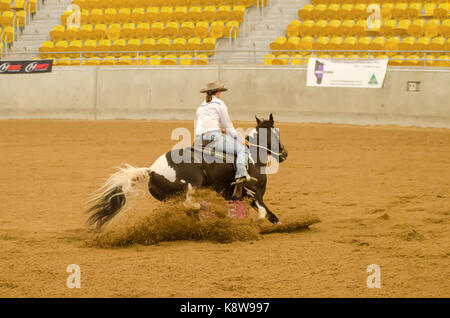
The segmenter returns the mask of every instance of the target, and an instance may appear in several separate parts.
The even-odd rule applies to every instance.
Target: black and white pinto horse
[[[148,168],[139,168],[128,165],[109,177],[101,189],[99,194],[89,202],[93,204],[87,212],[91,214],[88,220],[89,225],[96,224],[97,231],[120,212],[130,205],[139,194],[148,191],[157,199],[162,201],[183,193],[186,195],[185,206],[200,210],[200,204],[192,201],[192,194],[196,188],[210,188],[223,196],[227,200],[231,198],[234,188],[233,184],[235,172],[235,165],[234,161],[213,162],[217,157],[211,158],[211,154],[201,153],[195,146],[172,150],[161,156]],[[256,117],[257,125],[246,137],[250,144],[250,152],[248,168],[248,173],[252,177],[252,181],[245,181],[242,196],[251,198],[252,207],[258,212],[259,218],[267,218],[271,223],[280,224],[279,219],[264,203],[263,198],[266,188],[267,179],[266,170],[270,154],[279,164],[287,159],[288,152],[280,141],[278,129],[274,128],[274,121],[271,113],[268,120],[261,120]],[[180,162],[173,160],[187,155],[191,160]],[[264,132],[265,137],[261,138]]]

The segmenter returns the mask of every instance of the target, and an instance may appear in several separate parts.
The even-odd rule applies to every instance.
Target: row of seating
[[[176,7],[175,10],[171,7],[164,7],[160,10],[158,7],[138,8],[133,9],[127,8],[116,9],[116,8],[81,10],[79,14],[81,24],[96,24],[103,23],[107,24],[116,23],[135,23],[146,22],[150,23],[155,22],[179,22],[190,21],[194,22],[201,21],[205,21],[210,22],[218,20],[225,21],[235,20],[243,22],[246,6],[221,6],[217,8],[214,6],[209,6],[204,8],[198,7],[190,7],[189,10],[185,7]],[[73,10],[66,10],[61,17],[62,24],[65,25],[71,20],[73,24],[76,19],[74,15],[79,13]]]
[[[50,41],[45,41],[39,49],[40,55],[44,57],[56,56],[57,57],[68,55],[72,57],[79,57],[81,52],[85,58],[96,54],[100,56],[112,55],[116,56],[129,55],[137,55],[138,50],[140,56],[148,56],[153,55],[155,51],[161,51],[158,55],[165,55],[169,54],[176,55],[181,55],[188,51],[203,51],[198,54],[213,55],[216,45],[216,39],[212,38],[198,39],[200,38],[192,38],[187,41],[182,38],[177,38],[172,41],[167,38],[163,38],[156,41],[150,37],[142,41],[138,39],[133,39],[128,41],[121,39],[113,41],[109,40],[105,40],[97,41],[93,40],[85,41],[76,40],[71,42],[65,41],[60,41],[55,43]],[[91,53],[93,52],[103,52],[101,53]]]
[[[67,57],[56,59],[54,59],[54,65],[59,66],[69,66],[92,65],[149,65],[153,66],[162,65],[208,65],[208,56],[202,55],[193,56],[193,55],[186,54],[181,56],[168,55],[164,56],[157,55],[153,55],[147,58],[138,58],[131,56],[124,56],[117,58],[113,56],[98,57],[96,56],[86,59],[74,59]]]
[[[315,5],[311,4],[304,5],[298,12],[299,19],[324,19],[351,18],[355,19],[362,18],[366,18],[374,12],[379,12],[382,19],[387,19],[394,18],[398,19],[409,18],[414,18],[420,16],[446,18],[449,14],[449,3],[445,2],[437,4],[432,2],[422,3],[421,1],[417,1],[409,3],[403,1],[394,4],[393,2],[386,2],[381,4],[377,3],[367,3],[359,2],[355,4],[351,3],[343,3],[342,5],[334,2],[329,4],[319,4]]]
[[[450,51],[450,41],[443,37],[436,37],[432,38],[424,37],[419,38],[411,37],[406,37],[402,39],[399,37],[388,37],[390,38],[380,37],[342,37],[338,36],[332,37],[323,36],[316,39],[310,36],[300,37],[291,37],[287,39],[284,37],[280,37],[270,44],[270,48],[275,51],[282,50],[294,50],[288,54],[297,54],[295,50],[375,50],[398,51]],[[396,53],[388,53],[392,55]]]
[[[201,7],[227,5],[233,6],[240,5],[247,7],[254,5],[259,1],[258,6],[267,5],[267,0],[74,0],[71,4],[77,5],[81,8],[85,9],[104,8],[122,8],[126,7],[130,8],[145,7],[173,7],[182,6],[186,7],[199,6]]]
[[[128,23],[123,25],[117,24],[112,24],[108,25],[102,24],[92,25],[90,24],[84,25],[80,28],[74,26],[66,27],[62,25],[55,26],[50,32],[50,36],[53,41],[67,40],[70,41],[78,39],[83,40],[95,39],[99,40],[107,38],[112,39],[122,38],[127,39],[137,38],[142,40],[146,38],[151,37],[155,39],[159,39],[165,37],[172,39],[179,37],[188,39],[194,37],[202,38],[211,37],[215,38],[230,37],[238,36],[239,30],[239,21],[232,21],[225,23],[221,21],[216,21],[210,24],[204,20],[195,24],[191,22],[185,22],[181,24],[174,22],[170,22],[165,25],[163,23],[157,22],[150,25],[149,23],[140,23],[136,25],[133,23]]]
[[[387,20],[380,20],[370,24],[365,20],[335,20],[330,21],[324,20],[315,21],[313,20],[294,20],[286,27],[286,35],[289,37],[303,35],[319,36],[324,35],[373,35],[377,34],[387,36],[398,35],[402,36],[409,35],[420,36],[425,35],[431,37],[439,35],[448,37],[450,34],[450,19],[441,20],[437,19],[419,19],[411,20],[407,19],[397,20],[393,19]]]
[[[416,2],[433,3],[445,3],[449,1],[447,0],[424,0],[420,1],[416,0],[311,0],[311,3],[315,5],[322,4],[328,4],[337,3],[341,4],[350,3],[354,4],[357,3],[378,3],[382,4],[383,3],[396,3],[403,2],[412,3]]]
[[[268,54],[264,58],[264,64],[267,65],[307,65],[311,55],[304,56],[302,55],[292,55],[294,56],[283,54],[280,55]],[[403,56],[405,55],[396,55],[392,56],[384,55],[379,55],[375,58],[385,59],[389,59],[388,65],[403,66],[425,66],[424,57],[417,55]],[[439,66],[450,67],[450,55],[442,55],[438,56],[430,55],[426,55],[426,66]],[[362,55],[351,53],[353,54],[337,54],[333,55],[327,54],[321,54],[317,56],[320,58],[349,59],[366,59],[370,57],[367,53]]]

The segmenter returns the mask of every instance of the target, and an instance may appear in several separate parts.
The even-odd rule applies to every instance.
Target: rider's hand
[[[247,147],[249,147],[249,141],[246,139],[245,138],[243,144]]]
[[[224,134],[226,134],[226,131],[224,127],[221,128],[221,133]]]

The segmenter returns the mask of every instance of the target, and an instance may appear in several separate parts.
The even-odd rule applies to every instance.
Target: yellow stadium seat
[[[325,36],[320,36],[314,44],[313,42],[313,49],[316,50],[325,50],[327,47],[329,43],[329,37]]]
[[[157,7],[148,7],[146,10],[145,16],[146,20],[145,21],[149,23],[154,23],[158,21],[159,19],[159,8]]]
[[[332,50],[340,50],[341,48],[341,46],[344,40],[343,37],[339,36],[333,36],[330,41],[327,45],[327,49]]]
[[[327,35],[339,35],[341,34],[340,29],[341,24],[341,20],[334,19],[329,22],[328,26],[325,27],[324,34]]]
[[[180,28],[179,31],[179,36],[186,38],[189,38],[193,36],[194,34],[194,23],[189,21],[182,23]]]
[[[283,50],[284,47],[287,41],[286,37],[278,37],[271,43],[270,44],[270,48],[272,51],[276,51]]]
[[[117,9],[115,8],[107,8],[104,12],[102,18],[102,22],[105,24],[109,24],[116,23],[117,21]]]
[[[314,31],[313,31],[316,36],[325,35],[325,32],[328,25],[328,21],[326,20],[319,20],[316,23],[315,27],[314,25]]]
[[[291,55],[296,54],[298,54],[298,52],[295,52],[299,50],[300,38],[298,37],[289,37],[287,41],[284,46],[284,50],[286,50],[290,52],[286,52]]]
[[[398,26],[395,30],[395,34],[397,35],[404,36],[408,35],[409,26],[411,25],[411,20],[407,19],[402,19],[401,21],[400,19]]]
[[[354,5],[350,3],[344,3],[338,11],[338,14],[341,19],[349,19],[353,18],[352,14],[353,8],[354,10]]]
[[[70,58],[66,57],[62,57],[60,58],[55,61],[55,65],[58,66],[67,66],[71,65],[71,61]]]
[[[176,55],[166,55],[162,61],[161,60],[161,65],[177,65],[177,59]]]
[[[112,41],[108,39],[103,39],[102,41],[101,39],[97,45],[96,50],[98,52],[97,55],[101,57],[104,57],[109,56],[112,46]]]
[[[146,38],[148,39],[144,39],[141,45],[141,50],[143,51],[145,51],[141,54],[148,57],[154,54],[154,53],[151,52],[156,50],[156,41],[152,38]]]
[[[381,16],[382,19],[389,20],[392,18],[392,11],[394,7],[394,4],[390,2],[386,2],[381,4],[380,12]]]
[[[197,51],[201,49],[202,40],[200,38],[194,37],[189,39],[186,46],[186,50],[191,51]]]
[[[291,56],[290,63],[292,65],[302,65],[303,63],[303,56],[299,54],[294,54],[296,55]]]
[[[78,32],[79,28],[75,26],[68,26],[64,33],[64,38],[68,41],[72,41],[77,39],[78,37]]]
[[[20,11],[16,11],[16,16],[19,22],[19,27],[24,27],[25,25],[25,19],[26,15],[25,11],[21,10]]]
[[[425,60],[424,64],[426,63],[426,66],[434,66],[435,62],[436,62],[435,59],[437,59],[436,56],[429,54],[427,54],[426,57],[426,61]]]
[[[230,21],[226,23],[224,30],[224,36],[227,38],[231,37],[232,38],[238,37],[239,35],[239,22],[237,21]]]
[[[299,26],[301,26],[301,21],[299,20],[293,20],[295,21],[291,21],[289,25],[288,25],[286,29],[286,33],[287,37],[299,36]]]
[[[178,22],[168,22],[165,27],[164,30],[163,36],[169,38],[169,39],[173,39],[177,37],[178,36],[178,32],[179,26]]]
[[[91,58],[85,59],[84,61],[84,65],[100,65],[100,58],[98,57],[93,57]]]
[[[429,37],[434,37],[438,35],[440,26],[440,20],[438,19],[430,19],[426,21],[428,22],[427,23],[425,27],[425,35]]]
[[[85,24],[87,25],[83,25],[78,32],[78,37],[79,39],[84,41],[90,39],[94,37],[93,34],[93,25],[89,24]]]
[[[441,22],[443,23],[439,25],[439,34],[447,38],[449,38],[450,36],[450,19],[446,19]]]
[[[137,39],[143,40],[149,36],[150,34],[150,25],[147,23],[139,23],[135,31],[135,35]]]
[[[170,50],[173,51],[178,51],[177,54],[180,54],[180,52],[185,50],[186,48],[186,40],[183,38],[177,38],[175,39],[174,39],[171,45]]]
[[[126,45],[126,51],[131,52],[127,54],[133,57],[134,57],[137,55],[137,51],[140,51],[141,49],[141,40],[139,39],[129,39]]]
[[[365,19],[370,14],[368,13],[367,12],[367,3],[359,2],[361,3],[356,3],[353,10],[352,9],[351,16],[355,19]]]
[[[422,3],[420,2],[412,2],[414,3],[410,3],[409,7],[407,9],[407,17],[411,19],[418,17],[420,15],[422,7]]]
[[[430,38],[426,37],[421,37],[417,39],[417,41],[414,46],[414,50],[421,51],[427,50],[428,46],[429,45],[431,41]]]
[[[100,65],[114,65],[115,63],[115,57],[113,56],[106,56],[101,60]]]
[[[408,28],[408,34],[413,36],[418,37],[423,35],[425,31],[425,20],[423,19],[416,19],[412,21]]]
[[[206,6],[203,10],[202,12],[201,19],[208,22],[212,22],[212,21],[216,20],[216,7],[214,6]]]
[[[59,52],[54,55],[59,58],[60,58],[64,56],[67,51],[68,46],[68,42],[64,40],[56,42],[56,43],[54,47],[54,52]]]
[[[241,5],[236,5],[238,6],[234,6],[233,9],[230,19],[233,20],[241,22],[243,22],[245,13],[245,6]]]
[[[305,20],[299,28],[299,34],[303,36],[310,36],[314,35],[314,31],[315,21],[313,20]]]
[[[161,38],[157,40],[156,45],[156,51],[163,51],[158,54],[162,55],[166,55],[167,53],[166,51],[170,51],[171,41],[169,38]]]
[[[196,64],[199,65],[207,65],[208,63],[208,56],[204,54],[200,54],[196,56]]]
[[[187,19],[193,22],[197,22],[201,20],[202,14],[202,8],[197,6],[194,6],[190,7],[187,15]]]
[[[51,54],[54,50],[54,42],[50,41],[44,41],[39,49],[40,57],[43,58],[49,58],[53,55]]]
[[[204,51],[215,51],[216,43],[216,39],[211,37],[210,37],[203,39],[203,41],[201,46],[201,50]],[[205,54],[209,56],[214,54],[214,52],[203,52],[203,54]]]
[[[342,35],[353,35],[353,29],[355,25],[355,21],[350,19],[346,19],[348,20],[344,20],[342,25],[340,27],[340,31]]]
[[[156,23],[152,23],[150,30],[150,35],[152,38],[159,39],[163,36],[164,30],[164,24],[160,22],[154,22]]]
[[[413,50],[416,43],[416,39],[417,38],[409,36],[411,37],[404,37],[399,44],[399,50],[402,51],[409,51]]]
[[[131,22],[137,24],[141,23],[146,22],[146,13],[144,8],[134,8],[131,12],[131,16],[130,18]]]
[[[327,5],[323,4],[317,4],[314,8],[311,13],[313,18],[316,20],[323,19],[325,18],[325,11],[327,7]]]
[[[5,11],[10,9],[11,5],[11,0],[1,0],[0,3],[0,11]],[[23,6],[22,7],[23,9]]]
[[[353,28],[353,32],[352,34],[356,36],[361,36],[366,34],[366,30],[368,29],[367,24],[367,20],[363,19],[359,19],[361,20],[357,20],[357,21]]]
[[[194,60],[193,56],[188,54],[184,54],[179,57],[179,61],[180,65],[193,65],[195,61]]]
[[[380,27],[380,33],[385,36],[390,36],[394,35],[394,31],[396,28],[397,24],[397,20],[393,19],[388,19],[390,20],[384,20],[381,26]]]
[[[126,41],[123,39],[117,39],[112,42],[111,51],[112,51],[114,56],[119,57],[124,55],[124,51],[126,51]]]
[[[187,20],[188,14],[188,12],[187,7],[181,6],[176,6],[175,9],[173,16],[174,20],[179,23],[181,23]]]
[[[51,40],[55,42],[63,40],[65,35],[65,27],[62,25],[56,25],[50,32],[50,36]]]
[[[82,46],[83,57],[90,57],[94,56],[95,53],[94,53],[97,49],[97,41],[95,40],[88,40],[84,42]]]
[[[445,67],[449,67],[450,65],[450,55],[446,54],[447,55],[442,55],[437,58],[438,61],[435,62],[435,66]]]
[[[382,36],[377,37],[373,38],[373,40],[369,45],[368,49],[371,50],[383,50],[385,46],[386,42],[386,38]]]
[[[159,18],[161,22],[167,22],[172,21],[174,17],[173,16],[173,7],[162,7],[159,14]]]
[[[443,3],[439,3],[437,7],[434,9],[433,14],[436,17],[442,19],[446,18],[450,15],[449,14],[450,7],[448,2],[441,2]]]
[[[98,0],[85,0],[84,3],[83,8],[88,9],[93,9],[97,7],[98,7]]]
[[[388,64],[389,65],[395,66],[399,66],[403,65],[404,60],[404,56],[402,55],[394,55],[389,59]]]
[[[314,5],[310,4],[306,4],[299,10],[298,11],[298,16],[300,20],[314,19],[313,18]]]
[[[443,51],[444,49],[445,44],[446,40],[444,37],[438,36],[440,37],[434,37],[428,47],[428,50],[439,51]]]
[[[232,15],[231,11],[231,7],[227,5],[223,5],[218,7],[216,14],[216,19],[219,20],[224,21],[228,21],[231,19]]]
[[[328,5],[326,9],[323,13],[324,17],[329,20],[336,19],[340,18],[338,13],[340,8],[340,4],[338,3],[330,3],[332,4]]]
[[[135,24],[133,23],[128,23],[124,24],[120,32],[120,34],[121,38],[129,40],[130,39],[135,37],[135,31],[136,33]]]
[[[121,24],[117,23],[115,23],[109,25],[107,30],[106,33],[106,37],[111,40],[116,40],[120,38],[121,30]]]
[[[400,37],[396,36],[396,37],[389,37],[385,45],[385,49],[388,51],[399,51]],[[387,52],[386,54],[390,56],[396,55],[395,54],[395,52]]]
[[[275,55],[271,54],[266,54],[264,57],[264,64],[267,65],[272,65],[272,61],[275,59]]]
[[[211,25],[210,27],[209,34],[211,37],[218,38],[222,38],[224,34],[223,35],[225,27],[224,22],[220,21],[214,21]]]
[[[370,45],[372,41],[372,38],[370,37],[360,37],[355,47],[356,47],[356,50],[368,50]]]
[[[70,10],[65,10],[62,15],[61,14],[60,20],[63,25],[67,25],[68,17],[74,13],[74,11]]]
[[[159,55],[153,55],[149,57],[149,62],[148,60],[149,65],[153,65],[153,66],[157,65],[161,65],[161,60],[162,62],[163,57]]]
[[[101,9],[92,9],[88,17],[88,23],[93,24],[98,24],[102,22],[103,16],[103,10]]]
[[[67,48],[67,52],[73,52],[69,54],[68,53],[69,57],[75,58],[80,57],[80,53],[82,50],[82,41],[80,40],[75,40],[70,42]]]
[[[389,59],[389,56],[384,54],[379,54],[381,55],[377,55],[376,58],[379,59]]]
[[[97,40],[101,40],[105,38],[106,37],[107,27],[105,24],[96,24],[92,33],[93,38]]]
[[[403,64],[403,65],[408,66],[422,66],[423,64],[423,60],[417,55],[408,55],[410,56],[406,56],[404,61]]]
[[[276,56],[274,60],[272,61],[272,65],[287,65],[289,62],[289,55],[285,54],[281,54],[281,55]]]
[[[434,15],[434,11],[436,7],[436,3],[434,2],[428,2],[426,3],[425,3],[423,8],[424,12],[425,13],[421,16],[429,17],[432,17]]]
[[[196,37],[203,38],[207,37],[209,32],[209,23],[205,21],[200,21],[196,23],[194,30],[194,34]]]
[[[321,54],[320,53],[319,58],[330,59],[331,57],[331,55],[329,54],[324,53],[326,54]],[[357,55],[352,55],[357,57],[359,56]]]
[[[342,42],[341,49],[344,50],[355,50],[355,47],[357,42],[357,38],[353,36],[350,36],[345,38],[343,44]]]
[[[398,19],[403,19],[407,17],[407,15],[408,3],[404,2],[399,2],[398,4],[397,2],[392,10],[392,14],[393,18]]]
[[[117,22],[123,24],[125,24],[131,21],[131,9],[127,8],[121,8],[118,10],[117,17]]]
[[[306,51],[307,50],[311,50],[313,46],[314,40],[315,39],[311,36],[303,36],[301,40],[299,45],[299,49],[302,50]],[[307,52],[302,52],[299,54],[307,54]]]

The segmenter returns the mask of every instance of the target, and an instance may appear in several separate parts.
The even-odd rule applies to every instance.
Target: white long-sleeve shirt
[[[205,101],[199,106],[196,112],[196,119],[194,123],[195,127],[195,135],[198,136],[210,131],[219,130],[221,129],[221,124],[226,130],[227,134],[236,139],[240,138],[235,129],[231,120],[229,116],[227,107],[223,101],[216,97],[212,95],[212,100],[208,103]]]

